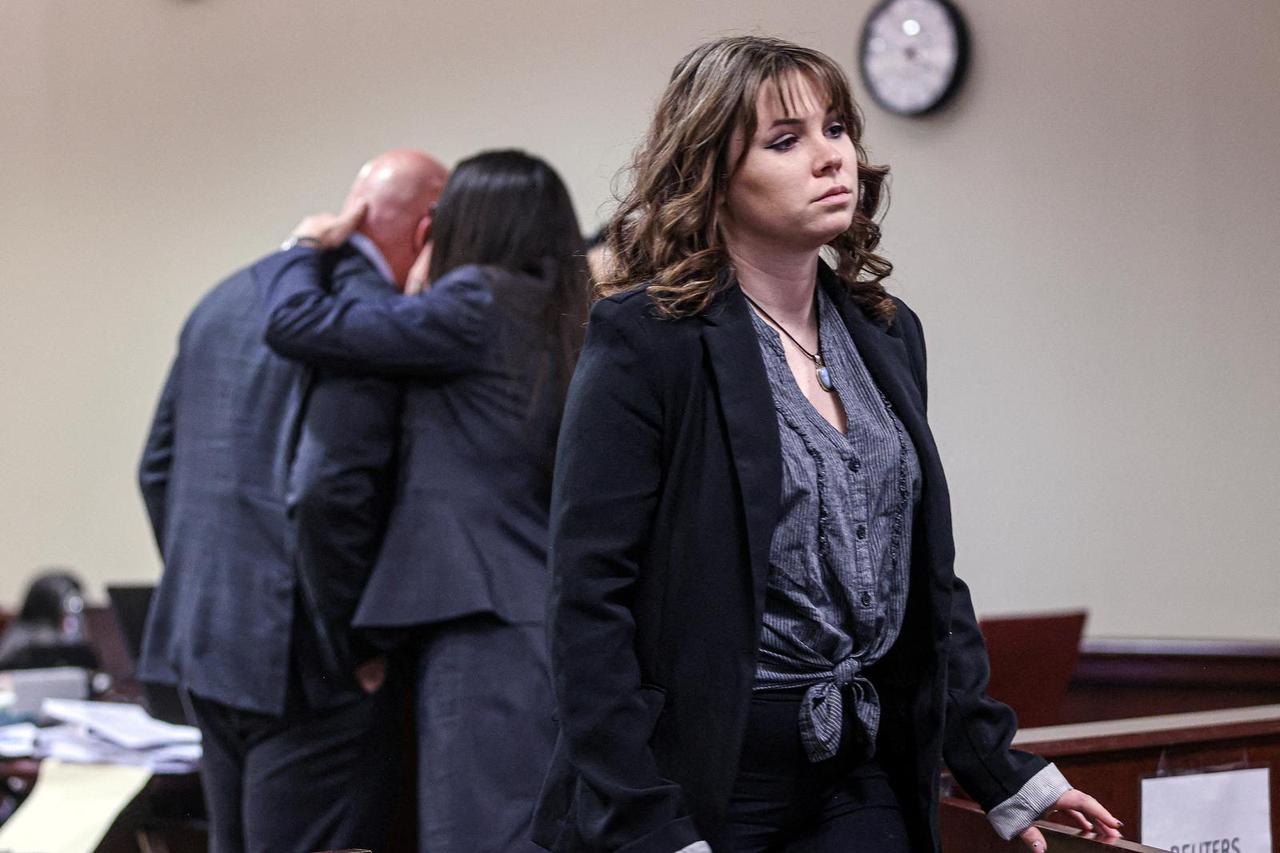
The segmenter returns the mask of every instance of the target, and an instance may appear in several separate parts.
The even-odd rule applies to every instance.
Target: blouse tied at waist
[[[810,762],[837,756],[845,730],[861,734],[867,759],[874,748],[880,720],[880,697],[862,671],[882,658],[895,641],[904,620],[908,586],[912,517],[920,486],[919,460],[905,429],[870,376],[834,307],[818,290],[819,341],[848,424],[843,433],[826,420],[802,394],[792,374],[778,334],[757,315],[752,314],[777,413],[783,472],[781,509],[770,546],[770,568],[755,685],[757,691],[806,688],[799,713],[799,732]],[[846,703],[851,700],[857,724],[846,718]]]
[[[858,657],[850,656],[840,661],[828,672],[822,674],[823,680],[812,685],[806,690],[801,704],[799,727],[800,736],[809,760],[815,762],[835,757],[840,750],[844,723],[846,691],[853,702],[853,708],[865,736],[866,750],[865,758],[871,757],[878,730],[880,711],[878,695],[872,683],[861,674],[862,664]]]

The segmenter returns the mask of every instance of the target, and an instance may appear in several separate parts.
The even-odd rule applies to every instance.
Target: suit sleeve
[[[377,556],[391,504],[401,393],[396,383],[375,377],[322,372],[312,385],[291,477],[293,498],[290,507],[302,593],[323,645],[334,653],[329,665],[341,672],[373,654],[371,647],[348,647],[351,622]]]
[[[492,299],[484,269],[472,266],[459,268],[422,295],[373,297],[336,294],[329,291],[325,253],[306,248],[295,248],[265,257],[252,268],[267,314],[265,342],[280,355],[326,368],[406,376],[441,377],[461,374],[474,369],[484,348],[485,329]]]
[[[699,840],[678,784],[663,778],[648,744],[654,718],[642,695],[640,668],[635,649],[636,624],[632,609],[643,553],[650,536],[662,473],[662,406],[656,373],[659,358],[646,343],[642,321],[616,303],[602,301],[593,310],[585,345],[570,389],[558,448],[551,520],[550,559],[553,575],[550,621],[552,666],[562,731],[579,782],[574,810],[578,831],[591,849],[671,853]]]
[[[139,465],[138,482],[153,533],[160,551],[163,555],[167,492],[174,452],[174,431],[175,405],[177,392],[178,360],[176,359],[170,368],[155,411]]]
[[[968,586],[957,577],[953,585],[951,635],[949,639],[946,722],[944,738],[944,760],[959,783],[988,812],[1018,794],[1029,781],[1048,765],[1038,756],[1012,748],[1011,743],[1017,729],[1016,717],[1011,709],[986,694],[989,672],[988,654],[977,623]]]

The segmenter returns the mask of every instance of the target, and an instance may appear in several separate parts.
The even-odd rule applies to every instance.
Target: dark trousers
[[[374,695],[356,696],[332,709],[319,712],[305,710],[291,688],[291,700],[284,716],[276,717],[237,709],[191,695],[191,707],[203,736],[202,778],[209,819],[211,853],[304,853],[342,848],[385,850],[392,803],[400,777],[396,749],[398,737],[393,686],[387,683]]]
[[[865,757],[865,746],[858,730],[850,722],[855,716],[848,712],[839,754],[825,762],[811,763],[805,755],[798,728],[800,692],[763,692],[753,695],[742,755],[728,810],[730,848],[724,853],[907,853],[910,849],[901,809],[882,768]]]
[[[554,706],[544,627],[540,624],[508,624],[492,616],[483,615],[454,620],[425,629],[417,653],[416,714],[418,737],[419,850],[423,853],[511,853],[540,850],[528,838],[531,816],[549,763],[555,737]]]

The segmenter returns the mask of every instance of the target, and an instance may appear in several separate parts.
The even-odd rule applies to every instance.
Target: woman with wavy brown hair
[[[989,668],[967,588],[955,575],[947,484],[926,419],[925,351],[919,320],[881,285],[892,266],[875,252],[886,167],[870,165],[861,144],[862,122],[839,66],[818,52],[773,39],[743,36],[704,43],[678,63],[634,164],[633,185],[610,227],[611,272],[602,282],[566,407],[553,490],[550,556],[553,574],[550,641],[562,733],[535,820],[534,840],[554,851],[676,852],[937,850],[938,769],[943,759],[1001,834],[1044,847],[1032,820],[1055,806],[1107,836],[1117,836],[1115,819],[1044,760],[1009,748],[1016,724],[1011,710],[984,695]]]

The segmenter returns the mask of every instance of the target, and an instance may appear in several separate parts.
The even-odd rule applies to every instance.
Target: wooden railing
[[[978,805],[968,800],[948,797],[943,799],[940,816],[943,852],[949,853],[1027,853],[1026,847],[1019,841],[1003,841],[995,834]],[[1036,825],[1041,829],[1049,853],[1113,853],[1118,850],[1133,853],[1156,853],[1158,849],[1127,840],[1101,840],[1082,830],[1040,820]]]
[[[1034,752],[1056,763],[1073,785],[1095,796],[1126,824],[1126,834],[1141,839],[1140,791],[1143,778],[1186,772],[1202,772],[1249,767],[1271,767],[1270,792],[1273,851],[1280,840],[1280,750],[1280,704],[1265,706],[1145,717],[1026,729],[1020,732],[1014,742],[1016,747]]]

